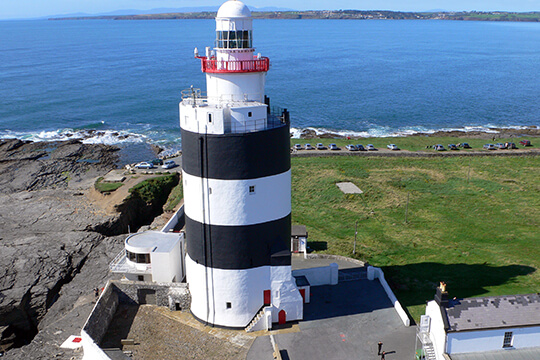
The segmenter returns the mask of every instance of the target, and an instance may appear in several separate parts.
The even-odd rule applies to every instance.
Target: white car
[[[339,146],[338,148],[337,145],[335,143],[331,143],[328,148],[330,149],[328,150],[340,150]]]
[[[388,147],[387,148],[391,150],[399,150],[399,149],[396,144],[390,144],[386,146]]]
[[[320,150],[325,150],[326,148],[322,143],[318,143],[316,146],[317,149]]]
[[[166,161],[165,161],[161,167],[164,169],[168,169],[172,168],[176,166],[176,163],[172,160],[168,160]]]
[[[445,150],[444,146],[440,144],[436,144],[435,146],[434,144],[434,149],[437,151],[443,151]]]
[[[311,146],[311,144],[307,143],[307,145],[306,143],[304,147],[305,149],[306,150],[313,150],[314,148],[315,147]]]
[[[483,147],[484,149],[489,150],[495,150],[497,149],[495,145],[493,144],[485,144]]]
[[[358,148],[354,145],[352,144],[350,144],[345,147],[350,151],[358,151]]]
[[[295,144],[293,148],[295,149],[293,150],[300,150],[302,149],[302,145],[300,144]]]
[[[377,150],[374,146],[373,144],[368,144],[366,147],[367,150],[369,151],[373,151]]]
[[[139,169],[150,169],[154,168],[154,165],[150,162],[142,162],[135,165],[135,167]]]

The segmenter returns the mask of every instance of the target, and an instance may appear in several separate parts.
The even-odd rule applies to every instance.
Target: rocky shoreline
[[[70,335],[78,334],[95,301],[94,288],[103,287],[110,276],[107,264],[122,250],[128,224],[134,232],[139,226],[151,223],[155,214],[148,209],[156,205],[137,202],[132,206],[124,202],[117,213],[108,213],[91,201],[88,196],[96,179],[117,167],[119,148],[112,146],[97,144],[82,144],[79,139],[60,142],[34,142],[11,139],[0,141],[0,222],[2,226],[0,237],[0,344],[0,354],[9,359],[72,359],[74,354],[72,350],[65,352],[58,346]]]

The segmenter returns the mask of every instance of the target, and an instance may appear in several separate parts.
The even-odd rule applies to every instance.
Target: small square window
[[[513,332],[505,332],[504,337],[503,344],[503,348],[512,347],[512,344]]]
[[[142,275],[138,275],[138,281],[144,281],[144,276]]]
[[[254,194],[255,192],[255,187],[256,186],[252,185],[250,186],[249,187],[249,194]]]
[[[232,306],[231,302],[226,302],[226,307],[227,309],[231,309],[232,307]]]
[[[252,117],[252,112],[248,112],[248,117]]]

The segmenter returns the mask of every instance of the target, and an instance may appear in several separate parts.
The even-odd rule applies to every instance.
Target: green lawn
[[[418,158],[342,157],[338,156],[321,158],[292,158],[292,209],[293,223],[307,225],[309,233],[309,246],[322,252],[352,256],[355,222],[358,221],[358,240],[356,257],[383,269],[398,298],[416,321],[423,312],[426,301],[432,299],[439,281],[446,281],[451,296],[463,297],[540,292],[540,231],[540,157],[460,157]],[[341,181],[351,181],[365,192],[361,195],[345,195],[334,184]],[[426,139],[426,143],[446,143],[438,139]],[[409,194],[408,222],[405,222],[406,205]]]
[[[123,186],[123,183],[119,182],[103,182],[103,177],[99,177],[96,181],[94,185],[96,190],[103,194],[104,193],[109,193],[114,191]]]

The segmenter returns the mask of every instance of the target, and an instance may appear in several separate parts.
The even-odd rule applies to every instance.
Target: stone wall
[[[149,282],[127,281],[112,281],[118,292],[119,300],[121,303],[138,304],[144,303],[145,299],[150,304],[167,307],[172,310],[176,310],[177,306],[184,311],[189,310],[191,302],[191,297],[186,283],[159,283]],[[152,294],[145,298],[145,294]]]
[[[104,335],[117,309],[119,302],[119,297],[113,284],[109,282],[104,289],[93,310],[83,328],[84,331],[92,338],[95,343],[99,343]]]

